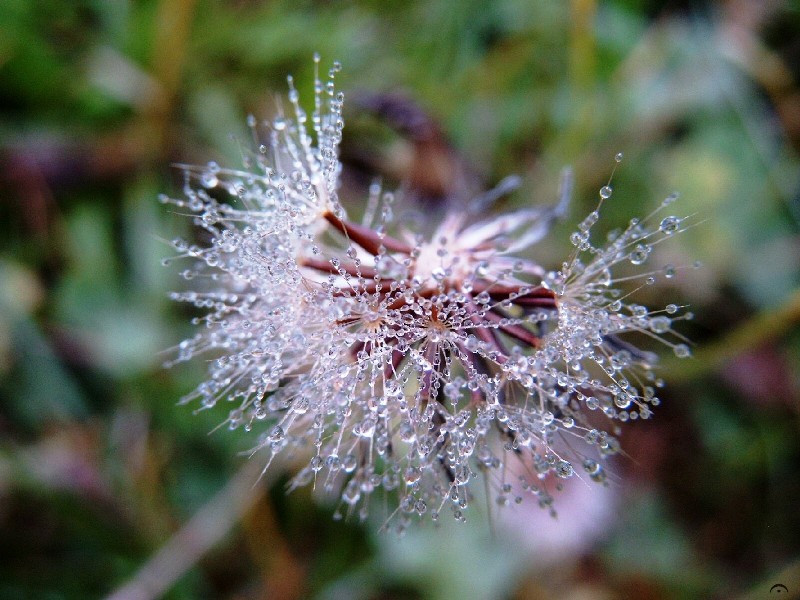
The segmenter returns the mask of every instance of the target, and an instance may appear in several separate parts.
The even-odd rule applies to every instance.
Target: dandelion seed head
[[[677,357],[689,356],[689,347],[673,326],[682,317],[676,304],[655,311],[634,303],[624,284],[642,287],[651,279],[674,276],[676,267],[619,277],[616,271],[646,265],[655,246],[686,228],[687,219],[655,213],[598,244],[593,240],[603,201],[611,196],[610,184],[600,190],[600,203],[569,237],[575,250],[559,271],[547,271],[530,258],[532,246],[541,241],[564,207],[532,208],[476,221],[465,214],[448,214],[426,240],[393,222],[393,195],[370,189],[371,217],[361,224],[350,221],[338,198],[338,148],[344,124],[341,117],[343,98],[332,81],[339,67],[334,64],[325,83],[316,75],[310,128],[291,77],[289,81],[290,111],[265,124],[251,123],[258,150],[245,154],[245,168],[187,167],[183,198],[165,200],[189,211],[208,243],[173,240],[174,259],[188,262],[181,274],[193,287],[170,297],[203,310],[196,335],[178,344],[172,363],[198,359],[208,361],[208,378],[181,400],[203,411],[222,403],[228,405],[227,427],[258,432],[253,449],[270,464],[279,456],[302,463],[289,488],[310,485],[339,500],[335,515],[366,519],[376,493],[397,499],[386,520],[403,529],[411,519],[449,514],[463,522],[480,478],[495,490],[495,504],[517,503],[528,494],[550,512],[560,480],[576,477],[607,485],[604,460],[620,451],[614,432],[619,422],[650,417],[657,404],[656,356],[624,340],[631,333],[670,345]],[[604,417],[611,431],[599,430],[592,412]]]

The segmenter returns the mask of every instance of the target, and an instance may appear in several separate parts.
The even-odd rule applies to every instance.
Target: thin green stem
[[[800,289],[798,289],[777,309],[768,309],[754,316],[718,340],[698,350],[693,358],[688,360],[669,359],[664,361],[663,367],[670,372],[670,382],[684,382],[696,379],[717,370],[727,362],[749,350],[755,349],[769,341],[785,334],[795,325],[800,322]]]

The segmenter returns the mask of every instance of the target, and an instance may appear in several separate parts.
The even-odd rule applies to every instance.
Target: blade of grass
[[[264,495],[269,483],[268,478],[276,470],[271,470],[259,480],[264,465],[256,460],[247,460],[244,465],[217,494],[210,499],[169,541],[151,557],[129,581],[108,596],[106,600],[152,600],[160,597],[206,553],[218,543],[250,508]]]

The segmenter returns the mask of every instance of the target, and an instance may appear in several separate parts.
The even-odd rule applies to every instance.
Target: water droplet
[[[351,454],[347,454],[342,460],[342,467],[344,471],[348,473],[352,473],[355,469],[357,465],[357,458]]]
[[[219,181],[217,177],[211,170],[204,172],[201,176],[201,184],[205,187],[210,189],[216,187]]]
[[[404,479],[406,483],[410,485],[415,483],[419,481],[421,477],[421,473],[419,468],[412,467],[408,467],[404,473]]]
[[[673,348],[675,355],[679,358],[686,358],[691,356],[691,351],[687,344],[678,344]]]
[[[569,462],[563,460],[558,462],[556,466],[555,471],[558,477],[563,478],[569,478],[574,474],[574,470],[572,466]]]
[[[617,153],[614,158],[615,162],[619,163],[622,161],[623,157],[623,153],[621,152]]]
[[[642,244],[638,244],[632,252],[630,253],[629,258],[630,262],[635,265],[640,265],[644,263],[647,259],[650,253],[651,249],[650,245]]]
[[[599,194],[602,199],[607,199],[611,197],[613,191],[611,187],[606,185],[607,186],[604,186],[600,189]]]
[[[666,235],[671,235],[677,232],[680,226],[681,220],[678,216],[668,216],[663,219],[660,223],[659,229]]]
[[[651,319],[649,324],[651,329],[654,333],[661,334],[665,333],[670,330],[671,323],[671,319],[667,317],[663,316],[659,316]]]
[[[351,505],[355,504],[360,500],[361,492],[359,484],[355,479],[349,481],[344,490],[342,494],[342,500],[346,503]]]
[[[366,418],[357,425],[354,429],[354,433],[362,437],[369,438],[373,437],[375,431],[376,423],[375,418],[370,416]]]
[[[292,411],[296,414],[300,415],[304,414],[308,411],[309,407],[309,403],[308,399],[300,397],[292,405]]]
[[[284,438],[285,434],[283,430],[280,426],[275,426],[271,431],[267,440],[272,443],[277,443],[281,442]]]
[[[622,409],[628,408],[631,404],[631,399],[630,395],[626,392],[621,391],[614,396],[614,402],[616,406]]]
[[[589,475],[591,479],[597,482],[604,482],[606,478],[606,473],[602,466],[598,462],[588,459],[584,461],[583,466],[584,469]]]
[[[579,226],[579,229],[584,232],[588,231],[599,219],[599,211],[593,211],[589,213]]]

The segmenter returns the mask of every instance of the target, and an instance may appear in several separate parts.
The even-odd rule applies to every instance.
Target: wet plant
[[[174,300],[192,304],[206,313],[194,319],[198,333],[179,344],[173,361],[206,360],[209,376],[182,400],[204,411],[222,403],[229,407],[226,426],[255,433],[254,450],[268,469],[278,455],[301,463],[289,487],[312,485],[339,500],[335,515],[367,519],[376,493],[394,498],[387,520],[401,529],[414,517],[437,519],[444,513],[464,521],[477,479],[488,483],[501,506],[532,494],[543,508],[553,511],[554,491],[569,477],[606,484],[605,460],[621,451],[616,435],[622,422],[651,418],[663,383],[656,373],[657,355],[637,345],[647,338],[685,358],[691,350],[674,323],[691,316],[673,303],[653,310],[633,301],[637,289],[676,275],[676,267],[649,268],[652,250],[687,228],[688,218],[665,214],[677,196],[668,196],[653,213],[598,242],[595,230],[603,204],[613,196],[610,184],[600,189],[598,205],[571,234],[572,252],[557,270],[546,269],[532,258],[554,220],[563,216],[570,195],[571,174],[565,171],[557,204],[480,218],[465,211],[448,213],[429,236],[420,235],[395,218],[396,196],[372,185],[362,220],[352,221],[339,198],[343,97],[333,83],[339,66],[335,64],[324,81],[316,74],[313,112],[308,116],[289,77],[289,110],[268,122],[249,121],[258,146],[244,155],[241,169],[185,166],[183,197],[161,199],[191,213],[205,243],[174,239],[175,257],[188,265],[181,273],[192,289],[171,294]]]

